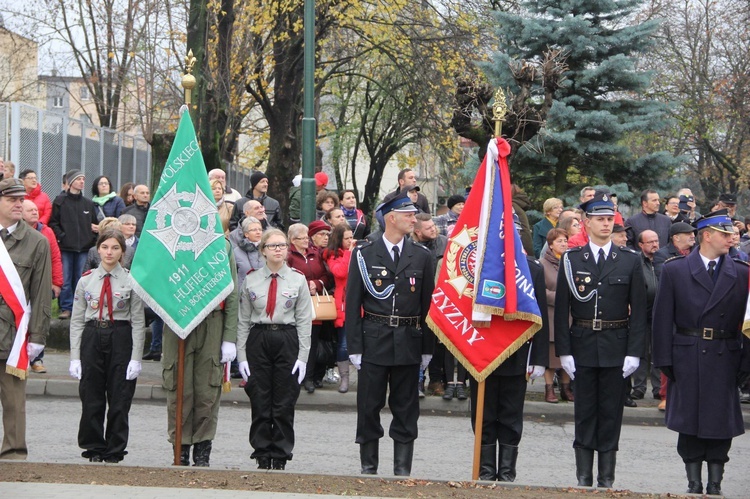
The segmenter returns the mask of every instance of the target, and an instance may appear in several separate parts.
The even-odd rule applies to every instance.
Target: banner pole
[[[485,380],[479,382],[477,387],[476,414],[474,436],[474,453],[472,473],[472,480],[476,481],[479,479],[480,457],[482,441],[483,427],[484,397],[485,399]]]
[[[183,408],[184,374],[185,340],[178,337],[177,379],[176,394],[175,429],[174,446],[174,466],[180,465],[183,418],[182,419]]]

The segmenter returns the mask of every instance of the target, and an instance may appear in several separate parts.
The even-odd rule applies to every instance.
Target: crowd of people
[[[294,453],[294,408],[302,389],[310,395],[331,381],[342,394],[349,391],[350,368],[358,369],[356,440],[364,475],[378,473],[379,443],[384,434],[379,415],[387,400],[393,417],[389,433],[394,442],[394,475],[410,475],[421,396],[439,396],[446,400],[472,398],[472,412],[476,412],[476,383],[424,323],[445,250],[467,198],[455,193],[434,217],[411,169],[399,171],[397,188],[386,196],[369,219],[358,207],[354,190],[329,191],[327,174],[316,173],[316,220],[300,224],[300,180],[295,177],[286,224],[278,201],[268,195],[269,178],[255,171],[244,195],[228,186],[222,169],[207,173],[223,232],[237,292],[202,321],[186,343],[186,400],[181,443],[175,441],[177,335],[132,291],[127,275],[151,204],[149,187],[127,183],[118,191],[106,175],[95,178],[86,197],[86,174],[72,169],[63,177],[62,192],[52,200],[44,194],[34,170],[7,173],[0,187],[0,232],[32,305],[28,353],[32,372],[44,372],[43,347],[51,300],[57,297],[61,319],[70,319],[71,355],[70,374],[80,380],[82,409],[78,438],[85,459],[119,463],[127,453],[128,412],[143,360],[161,360],[168,403],[168,433],[182,464],[208,466],[217,423],[223,364],[232,363],[231,376],[239,379],[253,406],[249,440],[259,469],[284,469]],[[615,193],[584,186],[577,206],[567,207],[556,197],[542,204],[543,219],[530,227],[526,213],[532,203],[516,184],[512,192],[516,228],[528,260],[544,325],[540,332],[488,378],[480,469],[481,479],[514,481],[527,376],[544,377],[546,403],[574,402],[576,476],[580,486],[593,486],[594,452],[598,452],[598,487],[613,487],[623,407],[633,407],[651,391],[672,430],[679,431],[678,452],[685,462],[690,492],[702,493],[701,462],[708,462],[708,493],[718,493],[732,438],[742,432],[739,402],[750,402],[750,356],[738,327],[746,304],[750,220],[736,220],[736,196],[724,193],[702,217],[688,188],[663,198],[651,188],[640,194],[640,211],[623,220]],[[24,459],[26,451],[21,412],[6,409],[6,390],[19,405],[20,388],[1,373],[5,437],[0,457]],[[317,318],[314,297],[332,296],[336,317]],[[730,407],[721,421],[705,424],[702,415],[716,407]],[[12,309],[0,307],[0,318],[14,324]],[[144,353],[145,328],[150,325],[152,341]],[[30,254],[48,263],[24,266]],[[706,378],[707,367],[721,380]]]

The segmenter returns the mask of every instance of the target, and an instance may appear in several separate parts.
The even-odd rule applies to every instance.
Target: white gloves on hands
[[[576,370],[574,359],[572,355],[561,355],[560,358],[561,366],[569,376],[571,380],[574,380],[575,378],[574,374]]]
[[[421,367],[424,371],[427,369],[432,358],[432,354],[424,354],[420,357],[422,358]]]
[[[247,382],[249,377],[250,377],[251,373],[250,374],[249,364],[247,361],[243,361],[239,363],[239,371],[244,381]]]
[[[45,347],[39,344],[29,342],[27,345],[27,351],[28,357],[30,362],[32,362],[41,354]]]
[[[297,373],[298,377],[298,384],[302,384],[304,380],[306,372],[306,363],[299,360],[296,360],[293,368],[291,372],[293,374]]]
[[[358,370],[361,370],[362,354],[353,354],[348,356],[351,364]]]
[[[137,378],[141,372],[142,368],[142,362],[135,360],[130,360],[128,366],[127,365],[126,378],[127,381],[133,380]]]
[[[638,368],[640,364],[640,357],[626,356],[624,360],[623,371],[623,378],[626,378],[635,372]]]
[[[81,380],[82,374],[82,368],[80,360],[70,360],[69,373],[72,377],[76,379]]]
[[[543,376],[545,372],[545,367],[543,366],[529,366],[530,368],[530,379],[534,380]]]
[[[221,352],[222,356],[221,359],[221,363],[224,364],[229,363],[235,360],[236,356],[236,347],[235,343],[229,342],[224,340],[221,345]]]

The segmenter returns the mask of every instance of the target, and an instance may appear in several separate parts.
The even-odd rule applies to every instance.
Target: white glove
[[[298,373],[298,384],[302,384],[304,380],[306,372],[306,363],[299,360],[296,360],[293,368],[291,372],[293,374]]]
[[[35,359],[41,354],[45,347],[39,344],[29,342],[27,345],[27,352],[30,363]]]
[[[574,380],[575,378],[574,374],[576,370],[574,359],[572,355],[564,355],[560,357],[560,362],[562,367],[569,376],[571,380]]]
[[[529,366],[530,368],[530,379],[534,380],[543,376],[545,372],[546,368],[543,366]]]
[[[432,358],[432,354],[422,354],[421,359],[422,357],[421,367],[423,370],[427,369]]]
[[[348,356],[351,364],[358,370],[361,370],[362,354],[353,354]]]
[[[239,364],[239,371],[244,381],[247,382],[247,381],[251,374],[250,372],[249,363],[246,361],[241,361]]]
[[[623,371],[623,378],[626,378],[635,372],[638,368],[640,364],[640,357],[626,356],[624,360]]]
[[[142,368],[142,362],[135,360],[130,360],[128,366],[127,365],[126,378],[127,381],[133,380],[137,378],[141,372]]]
[[[235,343],[229,342],[224,340],[221,345],[221,355],[222,353],[221,363],[224,364],[232,362],[236,357],[236,347]]]
[[[80,360],[71,360],[69,368],[69,374],[74,378],[81,380],[82,374],[82,368]]]

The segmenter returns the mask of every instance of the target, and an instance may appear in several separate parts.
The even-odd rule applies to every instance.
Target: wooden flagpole
[[[179,467],[180,463],[182,442],[183,410],[184,376],[185,340],[182,338],[178,338],[177,373],[176,399],[174,447],[174,465]],[[196,84],[196,80],[192,73],[193,66],[196,61],[191,48],[187,55],[185,72],[182,77],[182,85],[185,90],[185,104],[186,108],[184,112],[190,112],[190,106],[192,102],[192,90]]]
[[[474,430],[474,454],[472,472],[472,480],[479,480],[480,457],[482,441],[483,425],[483,417],[485,394],[485,380],[478,382],[477,391],[476,412]],[[507,105],[505,101],[505,95],[502,88],[498,88],[494,96],[493,111],[493,120],[495,123],[495,135],[497,138],[501,137],[502,123],[507,112]]]

